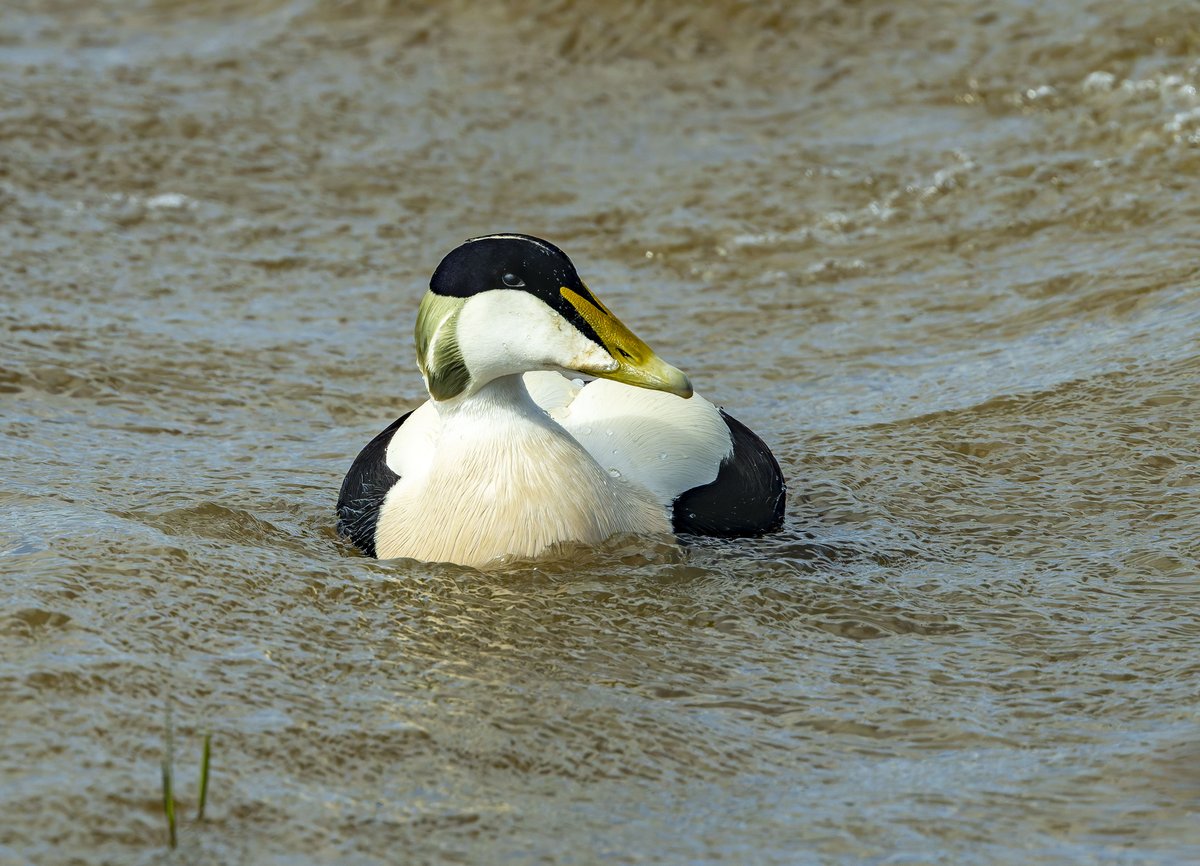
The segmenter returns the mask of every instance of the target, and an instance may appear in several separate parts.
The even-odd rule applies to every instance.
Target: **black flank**
[[[376,557],[375,534],[381,508],[387,493],[400,478],[386,464],[386,452],[393,435],[412,413],[411,411],[395,421],[370,441],[356,457],[342,484],[337,505],[338,522],[337,527],[338,533],[349,540],[363,552]]]
[[[730,432],[733,447],[731,453],[722,462],[714,482],[687,491],[676,498],[673,504],[673,525],[675,533],[730,537],[761,535],[778,529],[783,523],[786,488],[779,466],[769,449],[758,436],[734,418],[719,410]]]

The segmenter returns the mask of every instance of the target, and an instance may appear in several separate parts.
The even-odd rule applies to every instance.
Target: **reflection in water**
[[[174,708],[180,793],[187,805],[202,732],[215,734],[208,823],[183,823],[180,856],[210,862],[866,862],[1185,862],[1199,847],[1194,707],[1197,541],[1195,224],[1200,72],[1183,5],[1075,4],[710,4],[701,12],[661,3],[525,6],[155,2],[9,11],[0,22],[0,75],[6,83],[0,202],[7,216],[0,368],[1,719],[8,758],[0,761],[0,861],[159,862],[165,852],[158,780],[165,706]],[[507,229],[563,244],[629,324],[773,446],[789,479],[791,510],[783,533],[754,541],[662,545],[631,538],[494,573],[358,557],[332,531],[337,485],[361,442],[420,400],[410,338],[415,308],[435,261],[464,238]]]

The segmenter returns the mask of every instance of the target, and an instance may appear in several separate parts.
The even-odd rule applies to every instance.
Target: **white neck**
[[[507,419],[520,419],[540,426],[543,421],[551,423],[543,410],[534,402],[525,385],[521,374],[499,376],[458,397],[433,403],[444,423],[473,424],[494,423]]]

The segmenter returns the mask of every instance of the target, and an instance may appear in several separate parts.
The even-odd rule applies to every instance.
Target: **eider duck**
[[[597,544],[617,535],[675,535],[752,536],[778,529],[784,517],[785,485],[777,462],[763,441],[738,421],[696,394],[686,374],[662,360],[607,309],[580,279],[571,260],[551,242],[522,234],[495,234],[469,240],[448,254],[436,269],[418,311],[415,332],[418,364],[431,399],[391,424],[364,447],[346,474],[337,503],[338,532],[369,556],[484,566],[502,557],[534,558],[561,542]],[[586,384],[571,373],[599,378]]]

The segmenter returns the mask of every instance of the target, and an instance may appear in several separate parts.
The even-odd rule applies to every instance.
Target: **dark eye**
[[[505,273],[502,277],[502,281],[505,286],[511,288],[515,288],[524,287],[526,284],[520,277],[512,273]]]

